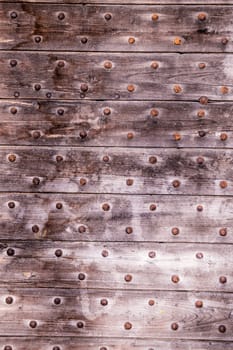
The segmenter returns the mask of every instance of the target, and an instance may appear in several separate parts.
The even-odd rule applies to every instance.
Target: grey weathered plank
[[[182,5],[182,4],[191,6],[192,5],[199,5],[203,6],[207,4],[215,5],[229,5],[233,4],[232,0],[206,0],[205,2],[202,0],[198,0],[194,1],[186,0],[160,0],[158,4],[171,5],[169,4],[176,5]],[[66,4],[66,6],[71,6],[68,4],[80,4],[84,5],[93,4],[104,4],[98,0],[44,0],[40,0],[40,3],[55,4]],[[131,5],[131,4],[138,5],[146,4],[151,5],[155,5],[155,1],[153,0],[130,0],[130,4],[129,2],[128,0],[113,0],[105,0],[105,4],[108,4],[112,5],[113,3],[117,5]],[[17,0],[17,3],[35,3],[35,0]],[[15,4],[15,0],[1,0],[0,2],[4,5],[7,3]]]
[[[187,339],[202,339],[208,336],[208,340],[232,340],[232,332],[233,328],[232,313],[233,304],[231,293],[195,293],[143,291],[120,291],[64,289],[20,289],[10,288],[10,290],[0,289],[1,303],[0,335],[19,336],[48,336],[61,333],[65,336],[89,337],[90,341],[95,337],[111,337],[128,338],[132,337],[145,338],[154,338],[156,333],[158,338]],[[177,322],[179,327],[177,331],[170,330],[172,322]],[[124,330],[124,322],[130,322],[133,327],[129,330]],[[219,325],[223,325],[227,328],[224,334],[218,331]],[[30,320],[35,320],[38,325],[34,328],[30,328]],[[6,304],[5,299],[10,296],[13,300],[13,304]],[[197,308],[195,304],[197,300],[203,303],[202,308]],[[60,299],[60,305],[53,304],[55,297]],[[77,322],[83,322],[83,328],[77,328]],[[101,305],[102,300],[107,301],[107,305]],[[148,304],[153,301],[154,305]]]
[[[27,147],[12,147],[2,146],[0,150],[0,191],[43,192],[67,192],[116,193],[143,194],[157,194],[226,195],[233,195],[233,155],[232,150],[212,149],[174,149],[112,148],[94,148],[89,147],[69,148],[56,147],[51,148],[39,147],[31,149]],[[59,157],[63,157],[61,161],[57,161]],[[107,155],[108,163],[104,160]],[[156,160],[155,164],[150,163]]]
[[[233,243],[233,202],[231,197],[206,197],[198,196],[194,197],[184,196],[155,196],[103,195],[95,195],[81,194],[77,195],[57,194],[13,194],[0,194],[0,201],[1,212],[0,221],[0,239],[15,240],[88,241],[100,241],[104,242],[115,241],[131,241],[174,242]],[[133,232],[128,235],[126,231],[126,227],[132,227]],[[176,236],[172,232],[172,228],[178,228],[179,232]],[[103,204],[109,204],[109,210],[103,211]],[[151,210],[151,205],[155,205],[157,209]],[[199,206],[202,206],[202,211],[198,211]],[[15,206],[9,209],[12,202]],[[62,208],[58,207],[61,203]]]
[[[197,52],[233,52],[233,45],[231,39],[233,32],[232,14],[233,8],[228,6],[187,6],[183,7],[179,5],[167,6],[136,6],[129,3],[125,6],[107,5],[95,5],[85,6],[81,5],[39,4],[1,3],[0,8],[0,28],[1,36],[0,49],[23,50],[27,49],[40,50],[103,51],[138,51]],[[207,18],[202,21],[197,18],[200,13],[205,13]],[[130,36],[135,38],[135,44],[127,43]],[[173,44],[176,37],[181,39],[181,45]],[[39,44],[35,42],[35,36],[41,36],[42,40]],[[151,18],[153,14],[157,14],[158,18],[155,22]],[[105,19],[106,13],[112,15],[110,20]],[[81,41],[84,37],[88,39],[84,45]],[[59,21],[58,16],[62,13],[64,18]],[[12,12],[17,14],[16,18],[11,18]],[[221,42],[226,39],[228,40],[227,45]]]
[[[0,69],[1,81],[1,98],[9,98],[14,97],[40,99],[97,99],[102,100],[107,99],[120,100],[154,100],[158,99],[167,100],[194,100],[199,101],[201,96],[206,96],[211,100],[233,100],[233,94],[232,84],[233,78],[232,69],[233,55],[215,54],[186,54],[182,55],[173,53],[162,54],[156,53],[75,53],[35,52],[8,52],[4,51],[1,55]],[[112,69],[104,69],[105,62],[112,62]],[[151,68],[151,62],[158,61],[159,65],[157,69]],[[199,69],[199,63],[206,63],[206,69]],[[59,61],[64,61],[65,67],[57,67]],[[10,64],[11,60],[19,62],[13,68]],[[206,99],[200,101],[206,103]]]
[[[130,289],[186,291],[232,291],[233,281],[232,262],[233,264],[232,245],[226,244],[219,245],[215,244],[160,243],[110,242],[97,243],[89,242],[47,242],[41,241],[9,242],[3,241],[1,245],[1,265],[0,278],[2,285],[8,285],[11,280],[11,286],[35,287],[72,288]],[[172,276],[178,276],[179,280],[175,278],[175,282],[172,281]],[[225,277],[223,283],[218,279]]]
[[[89,135],[85,143],[90,146],[123,146],[132,147],[136,146],[151,147],[173,147],[177,145],[184,147],[233,147],[233,125],[232,121],[233,107],[231,102],[210,103],[204,107],[197,103],[184,102],[122,101],[82,101],[76,102],[62,101],[0,100],[0,144],[5,145],[9,144],[26,145],[56,145],[75,146],[83,143],[79,135],[84,129]],[[207,136],[203,139],[199,136],[199,131],[205,131]],[[181,138],[178,142],[174,140],[174,133],[180,134]],[[227,139],[222,142],[220,137],[222,133],[227,133]],[[40,131],[39,138],[34,138],[35,131]],[[134,137],[128,140],[127,133],[133,133]]]

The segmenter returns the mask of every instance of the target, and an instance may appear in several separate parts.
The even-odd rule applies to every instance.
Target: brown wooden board
[[[199,52],[232,52],[233,46],[232,40],[233,28],[232,20],[233,6],[187,6],[183,7],[179,5],[167,6],[137,6],[130,4],[126,6],[105,5],[72,5],[50,4],[48,8],[47,4],[0,4],[0,26],[1,38],[0,49],[23,50],[27,49],[42,50],[99,51],[124,51]],[[200,20],[198,16],[204,13],[207,18]],[[39,43],[35,41],[38,36],[42,37]],[[17,14],[16,18],[11,18],[12,12]],[[135,40],[132,44],[128,42],[131,37]],[[111,16],[106,18],[106,14]],[[224,26],[222,20],[224,16]],[[88,41],[83,42],[84,38]]]
[[[103,100],[107,99],[118,100],[171,100],[178,101],[183,100],[200,101],[204,105],[208,104],[208,99],[221,101],[233,99],[232,78],[232,72],[233,56],[221,54],[186,54],[172,53],[168,54],[150,53],[80,53],[30,52],[9,52],[3,51],[1,55],[0,67],[1,81],[1,98],[64,99],[88,99]],[[155,69],[151,67],[151,62],[158,61],[159,67]],[[104,66],[106,62],[111,63],[113,68],[107,70]],[[206,69],[199,69],[199,63],[206,63]],[[17,62],[16,66],[11,66],[12,59]],[[64,67],[57,66],[60,61],[64,62]]]

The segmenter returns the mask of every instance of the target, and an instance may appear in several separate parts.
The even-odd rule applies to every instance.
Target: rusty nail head
[[[84,323],[82,321],[78,321],[80,322],[77,322],[77,327],[81,329],[82,328],[84,327]]]
[[[222,236],[226,236],[227,234],[227,228],[221,228],[219,231],[219,235]]]
[[[8,248],[7,251],[7,255],[10,256],[14,256],[15,252],[13,248]]]
[[[6,304],[10,304],[9,305],[13,303],[13,298],[10,296],[8,296],[8,298],[7,296],[5,300]]]
[[[59,68],[63,68],[65,66],[65,62],[63,61],[58,61],[57,65]]]
[[[81,280],[85,280],[85,276],[86,277],[84,273],[79,273],[78,277],[80,281]]]
[[[134,134],[131,132],[130,131],[127,135],[127,139],[130,140],[134,138]]]
[[[55,297],[53,301],[55,305],[57,305],[61,304],[61,299],[57,297],[56,298]]]
[[[155,302],[153,299],[150,299],[148,302],[149,305],[152,306],[156,303]]]
[[[182,89],[180,85],[174,85],[173,90],[175,93],[181,93],[182,91]]]
[[[179,233],[179,228],[175,227],[173,227],[171,231],[173,235],[178,235]]]
[[[155,258],[156,256],[156,252],[154,251],[150,251],[148,254],[149,258]]]
[[[126,227],[125,231],[126,231],[127,234],[132,234],[133,232],[133,228],[131,227]]]
[[[171,279],[173,283],[178,283],[180,280],[178,275],[172,275]]]
[[[221,89],[221,93],[223,94],[227,94],[229,92],[229,88],[225,86],[222,86]]]
[[[65,14],[61,12],[61,13],[58,14],[58,19],[60,20],[64,20],[65,18]]]
[[[132,328],[132,324],[130,322],[126,322],[124,325],[124,327],[126,330],[130,330]]]
[[[226,188],[228,184],[227,185],[227,181],[223,180],[221,182],[220,180],[219,186],[223,189],[225,189]]]
[[[197,252],[196,255],[197,260],[198,259],[202,259],[204,256],[202,252]]]
[[[59,202],[57,203],[56,204],[56,208],[58,209],[62,209],[63,205],[63,204]]]
[[[180,185],[180,181],[178,180],[174,180],[172,183],[172,184],[174,188],[178,188]]]
[[[105,156],[104,155],[103,160],[105,163],[109,162],[110,159],[109,156]]]
[[[223,45],[226,45],[228,42],[229,41],[228,38],[224,37],[226,38],[222,38],[222,41],[221,41]]]
[[[201,98],[200,96],[199,103],[204,105],[208,104],[208,98],[206,96],[202,96]]]
[[[81,227],[80,225],[78,229],[79,233],[85,233],[86,231],[86,227],[83,225],[81,225]]]
[[[134,44],[135,42],[135,38],[131,37],[128,39],[128,43],[130,44]]]
[[[157,117],[159,115],[159,111],[156,109],[151,109],[150,114],[152,117]]]
[[[206,14],[204,13],[199,13],[198,16],[198,20],[202,21],[206,20]]]
[[[199,165],[202,165],[204,162],[204,158],[200,156],[199,157],[198,156],[196,160]]]
[[[108,304],[108,300],[106,299],[101,299],[100,304],[103,306],[107,306]]]
[[[176,141],[180,141],[181,139],[181,135],[179,133],[175,133],[173,136],[174,140]]]
[[[106,13],[104,16],[105,20],[107,20],[107,21],[111,20],[112,16],[110,13]]]
[[[157,158],[154,156],[150,156],[149,159],[149,163],[153,164],[157,163]]]
[[[228,137],[226,133],[221,133],[220,136],[220,140],[222,141],[226,141]]]
[[[157,208],[155,204],[151,204],[150,207],[150,211],[155,211]]]
[[[199,63],[198,67],[199,65],[199,69],[204,69],[206,66],[206,64],[202,62],[200,63]]]
[[[16,155],[12,154],[11,153],[8,157],[8,160],[11,162],[15,162],[16,160]]]
[[[106,61],[105,63],[104,61],[104,68],[109,69],[113,68],[112,67],[112,63],[110,61]]]
[[[180,38],[176,37],[173,42],[175,46],[176,45],[181,45],[182,41]]]
[[[64,159],[63,158],[61,155],[57,155],[56,157],[56,161],[59,162],[60,162]]]
[[[104,115],[110,115],[111,113],[111,109],[107,107],[106,108],[105,107],[103,111]]]
[[[11,209],[15,208],[15,203],[11,201],[12,202],[8,202],[8,207]]]
[[[153,21],[157,21],[159,19],[159,15],[155,13],[151,15],[153,16],[151,17]]]
[[[32,232],[34,233],[38,233],[39,231],[39,226],[37,225],[33,225],[32,228]]]
[[[16,107],[11,107],[10,112],[12,113],[10,114],[14,114],[13,115],[17,113],[17,111],[18,111]]]
[[[34,177],[32,180],[33,184],[37,186],[40,184],[40,179],[38,177]]]
[[[198,205],[197,207],[197,211],[199,211],[199,212],[203,211],[203,206],[202,205]]]
[[[225,333],[226,332],[226,328],[225,325],[220,325],[218,328],[219,332],[221,333]]]
[[[156,69],[160,66],[159,65],[158,62],[154,61],[151,63],[151,68]]]
[[[177,323],[172,323],[171,325],[171,329],[174,331],[178,330],[179,326]]]
[[[200,118],[203,118],[205,115],[205,111],[204,110],[200,110],[197,112],[197,116]]]
[[[126,182],[127,186],[132,186],[134,181],[132,180],[134,179],[127,179]]]
[[[37,326],[37,322],[35,321],[30,321],[29,326],[32,328],[36,328]]]
[[[81,186],[85,186],[87,182],[88,181],[84,178],[81,178],[79,182]]]
[[[13,67],[17,66],[17,60],[13,59],[11,60],[10,61],[10,66]]]
[[[86,92],[88,91],[88,85],[86,83],[82,83],[80,87],[81,91]]]
[[[126,275],[125,276],[125,281],[127,282],[131,282],[132,280],[132,275],[128,274]]]
[[[57,249],[55,252],[56,257],[61,257],[62,255],[63,254],[61,249]]]
[[[127,87],[127,89],[129,92],[133,92],[135,89],[134,85],[133,84],[129,84]]]
[[[103,258],[104,257],[108,257],[109,254],[107,250],[103,250],[102,253]]]
[[[104,203],[102,206],[102,209],[105,211],[109,211],[110,209],[110,205],[108,203]]]
[[[219,277],[219,281],[221,284],[225,284],[227,282],[227,278],[225,276],[221,276]]]
[[[197,300],[195,303],[195,306],[198,308],[202,308],[203,306],[203,302],[201,300]]]

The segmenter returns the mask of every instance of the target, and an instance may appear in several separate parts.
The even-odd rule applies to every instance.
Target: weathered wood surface
[[[86,147],[72,148],[55,148],[39,147],[32,149],[25,147],[8,147],[2,146],[0,150],[0,191],[41,192],[66,192],[111,193],[146,194],[156,194],[225,195],[233,195],[233,155],[232,150],[198,149],[141,149],[134,148],[130,149],[122,148],[91,148]],[[62,157],[62,161],[57,161],[58,157]],[[108,162],[103,161],[107,155]]]
[[[198,196],[194,197],[184,196],[155,196],[103,195],[96,195],[80,194],[76,195],[60,194],[14,194],[0,194],[0,201],[1,212],[0,221],[0,240],[41,240],[64,241],[99,241],[104,242],[119,241],[132,242],[148,241],[155,242],[177,242],[233,243],[233,203],[232,198],[226,197]],[[128,235],[126,231],[126,227],[132,227],[133,232]],[[172,232],[175,227],[180,231],[175,236]],[[15,204],[13,208],[9,208],[11,203]],[[106,204],[110,207],[104,212]],[[202,211],[197,210],[201,207]]]
[[[208,336],[216,340],[229,340],[233,329],[232,310],[233,306],[232,299],[232,294],[216,293],[195,293],[142,291],[139,295],[138,291],[113,291],[99,290],[98,292],[73,289],[56,289],[56,295],[52,289],[13,289],[9,290],[0,290],[2,316],[0,322],[0,335],[4,336],[6,331],[10,335],[31,336],[35,335],[46,336],[61,333],[65,336],[87,337],[85,336],[131,338],[136,336],[140,338],[154,338],[155,333],[160,334],[160,338],[183,338],[202,339]],[[124,322],[130,322],[133,327],[129,330],[124,330]],[[177,322],[179,327],[175,333],[171,328],[172,322]],[[36,328],[30,328],[29,324],[32,319],[38,323]],[[218,329],[221,324],[227,328],[225,334],[221,333]],[[202,300],[203,308],[194,307],[197,300]],[[13,304],[5,304],[5,298],[13,297]],[[77,322],[83,322],[84,326],[80,330],[77,326]],[[60,305],[54,304],[55,297],[60,299]],[[101,305],[102,300],[107,301],[108,305]],[[152,300],[155,305],[148,305]],[[208,314],[208,324],[205,322]],[[11,327],[9,332],[9,322]]]
[[[129,289],[185,291],[232,291],[233,283],[232,263],[233,265],[232,246],[228,244],[218,244],[178,243],[161,243],[111,242],[50,242],[40,241],[12,242],[2,241],[1,246],[1,266],[0,277],[2,285],[14,285],[35,287],[68,288],[78,288]],[[178,276],[180,281],[173,282],[171,276]],[[220,282],[220,276],[226,277],[225,283]],[[151,258],[150,252],[156,253]]]
[[[9,144],[26,145],[76,146],[83,145],[83,141],[80,137],[81,132],[86,131],[89,135],[84,144],[90,146],[116,146],[133,147],[137,146],[150,147],[193,147],[203,148],[208,147],[233,147],[233,125],[232,121],[233,109],[232,103],[228,102],[210,103],[204,106],[194,102],[128,101],[62,101],[0,100],[0,144],[5,145]],[[221,137],[223,133],[227,133],[227,139],[222,142]],[[207,133],[204,138],[199,136],[199,131]],[[176,141],[174,137],[176,133],[180,135],[180,140]],[[40,132],[39,137],[35,138],[35,131]],[[128,138],[129,133],[133,133],[133,138]]]
[[[52,5],[34,4],[0,4],[0,23],[1,40],[0,49],[24,50],[28,49],[43,50],[97,51],[135,51],[200,52],[232,52],[233,46],[231,38],[233,34],[232,6],[189,6],[183,7],[179,5],[169,6],[137,6],[129,4],[127,6],[105,5],[68,5],[56,4]],[[202,20],[197,19],[200,13],[206,13],[206,19]],[[135,40],[134,44],[129,44],[128,39],[133,36]],[[39,45],[35,40],[35,36],[42,36]],[[173,44],[176,38],[181,40],[180,45]],[[104,19],[106,14],[112,14],[109,20]],[[17,13],[17,17],[12,19],[11,12]],[[152,14],[157,14],[158,18],[153,21]],[[87,42],[82,42],[83,37],[87,38]],[[227,39],[228,42],[224,45],[222,41]],[[62,13],[62,19],[57,18]]]
[[[233,90],[232,86],[233,78],[232,68],[233,60],[233,55],[219,54],[197,54],[159,53],[86,53],[24,52],[3,51],[1,55],[0,69],[1,81],[0,85],[1,91],[1,98],[21,98],[44,99],[48,98],[55,99],[89,99],[102,100],[106,99],[121,100],[184,100],[199,101],[201,97],[205,96],[209,99],[200,100],[206,104],[210,100],[216,100],[220,101],[233,99]],[[153,61],[158,61],[159,66],[156,70],[150,66]],[[104,68],[105,62],[112,62],[112,69]],[[206,69],[199,69],[199,63],[206,63]],[[11,67],[10,60],[16,60],[16,66]],[[64,61],[64,67],[57,66],[59,61]]]
[[[199,5],[203,6],[206,4],[210,4],[215,6],[220,4],[223,5],[229,5],[233,4],[233,0],[206,0],[205,4],[203,0],[198,0],[194,1],[186,0],[160,0],[158,4],[171,5],[196,5],[200,4]],[[97,0],[44,0],[40,0],[40,3],[46,3],[50,6],[53,4],[65,4],[68,8],[70,5],[68,4],[79,4],[83,5],[94,4],[104,4]],[[127,0],[105,0],[104,3],[107,4],[112,5],[113,3],[117,5],[140,5],[144,4],[149,5],[156,5],[154,0],[130,0],[130,2]],[[17,2],[14,0],[1,0],[0,2],[4,5],[7,3],[15,4],[16,3],[36,3],[36,1],[34,0],[17,0]]]

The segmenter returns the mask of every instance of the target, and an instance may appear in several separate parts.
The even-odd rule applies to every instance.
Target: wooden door
[[[233,54],[233,0],[211,0],[191,2],[187,0],[133,0],[81,1],[77,0],[1,1],[0,6],[0,264],[0,350],[233,350],[233,253],[233,152]]]

